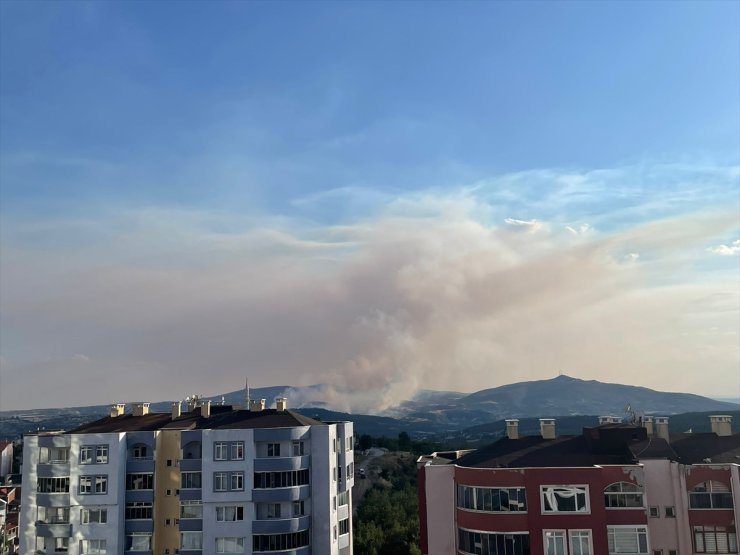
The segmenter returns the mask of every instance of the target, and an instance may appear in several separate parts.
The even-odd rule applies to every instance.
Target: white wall
[[[426,509],[429,551],[427,555],[448,555],[455,552],[455,540],[457,533],[455,526],[455,513],[456,507],[454,477],[455,465],[441,465],[437,466],[427,465],[425,471]]]

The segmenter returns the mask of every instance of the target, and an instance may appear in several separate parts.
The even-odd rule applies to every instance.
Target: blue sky
[[[392,403],[423,383],[440,388],[475,389],[564,372],[609,381],[629,380],[660,389],[675,361],[677,344],[686,344],[679,389],[740,394],[738,349],[738,229],[740,158],[740,5],[735,2],[344,2],[4,2],[0,4],[0,185],[2,221],[2,407],[81,402],[81,395],[63,386],[71,375],[109,381],[90,401],[106,402],[137,393],[116,377],[138,369],[155,380],[154,395],[171,396],[171,375],[181,376],[183,397],[193,388],[234,390],[249,372],[257,385],[328,379],[350,389],[377,375],[378,396]],[[643,348],[652,377],[627,372],[640,358],[595,365],[572,355],[588,341],[619,352],[630,346],[627,323],[641,318],[640,295],[660,303],[653,329],[675,332]],[[552,314],[569,309],[552,302],[563,293],[590,323],[632,298],[635,306],[619,315],[625,322],[593,339],[574,332],[550,345]],[[482,294],[472,283],[517,274],[516,281],[538,288],[511,305],[536,315],[537,323],[509,319],[509,302],[494,303],[484,317],[460,300]],[[9,391],[25,386],[18,374],[59,377],[54,389],[25,397]],[[565,261],[606,296],[601,304],[575,286]],[[310,322],[317,308],[305,300],[307,284],[325,288],[320,322]],[[541,356],[523,364],[519,336],[540,344]],[[467,331],[436,354],[437,335],[453,327]],[[453,283],[457,301],[443,310],[426,305],[450,293]],[[204,315],[203,328],[186,329],[182,315]],[[506,322],[512,324],[508,341],[486,340]],[[238,331],[276,339],[246,346]],[[715,367],[713,384],[698,379],[708,359]],[[119,322],[119,304],[143,306],[127,315]],[[554,277],[547,287],[535,277],[549,267]],[[202,385],[203,367],[212,365],[213,383]],[[366,284],[380,267],[384,287]],[[263,317],[246,322],[235,306]],[[465,256],[493,260],[476,269]],[[534,307],[527,304],[544,290],[551,294]],[[151,299],[161,301],[154,314],[145,314]],[[698,357],[703,348],[717,358]],[[700,305],[702,317],[686,308]]]

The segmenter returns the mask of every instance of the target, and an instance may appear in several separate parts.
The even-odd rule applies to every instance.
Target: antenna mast
[[[249,410],[250,402],[250,391],[248,382],[248,378],[246,378],[245,388],[246,392],[246,404],[245,408]]]

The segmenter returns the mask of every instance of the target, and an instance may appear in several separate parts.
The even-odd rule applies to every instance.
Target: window
[[[219,461],[228,460],[228,442],[215,442],[214,445],[214,460]]]
[[[341,492],[338,495],[338,503],[340,506],[349,504],[350,492],[349,490]]]
[[[93,476],[81,476],[79,479],[79,486],[78,490],[79,494],[84,495],[92,493],[93,481]]]
[[[589,512],[588,497],[588,486],[584,485],[569,485],[567,486],[541,486],[541,495],[543,512]]]
[[[293,441],[292,444],[292,453],[294,457],[301,456],[305,455],[304,454],[304,442],[302,441]]]
[[[81,510],[80,521],[82,524],[86,524],[99,523],[103,524],[107,522],[107,509],[101,508],[86,508]]]
[[[244,472],[233,472],[231,475],[230,486],[231,491],[240,491],[244,489]]]
[[[228,474],[224,472],[218,472],[214,473],[214,477],[213,481],[214,487],[214,491],[227,491],[227,484]]]
[[[244,460],[244,442],[233,442],[231,445],[231,460]]]
[[[131,458],[135,460],[144,460],[149,459],[148,448],[145,444],[135,444],[131,449]]]
[[[635,527],[629,526],[607,526],[608,536],[608,549],[610,554],[648,554],[647,529],[644,525]]]
[[[108,445],[85,445],[80,447],[79,460],[79,464],[107,464],[108,460]]]
[[[714,481],[709,481],[696,485],[689,493],[689,505],[691,509],[709,509],[726,508],[733,509],[733,504],[732,495],[728,486],[720,482]]]
[[[336,482],[337,480],[337,468],[335,467],[331,470],[333,470],[333,481]]]
[[[305,510],[304,501],[300,500],[302,501],[294,501],[293,504],[293,516],[296,517],[305,515]]]
[[[106,555],[106,540],[98,539],[88,539],[86,540],[80,540],[80,554],[85,555]]]
[[[651,506],[650,508],[649,506],[649,516],[652,518],[659,518],[660,516],[660,511],[659,507],[655,506]]]
[[[38,507],[37,518],[37,522],[48,524],[60,524],[69,523],[69,507]]]
[[[180,506],[180,519],[202,519],[202,501],[181,501]]]
[[[570,540],[570,555],[592,555],[593,551],[592,552],[591,530],[569,530]]]
[[[201,488],[201,472],[182,472],[181,477],[181,489],[197,489]]]
[[[81,446],[79,454],[79,464],[92,464],[94,455],[94,446]]]
[[[94,492],[97,494],[103,494],[107,493],[107,485],[108,479],[107,475],[103,476],[95,476],[94,485]]]
[[[339,536],[350,533],[350,523],[349,518],[339,521]]]
[[[216,506],[216,520],[222,522],[228,522],[241,521],[244,519],[243,506],[234,505],[232,506]]]
[[[97,445],[96,448],[96,464],[108,464],[108,445]]]
[[[551,530],[549,531],[543,531],[545,555],[566,555],[565,547],[566,541],[566,533],[564,530],[558,531]]]
[[[55,478],[37,478],[37,493],[69,493],[69,477],[59,477]]]
[[[694,542],[694,552],[699,553],[725,554],[732,553],[738,553],[738,547],[736,533],[734,526],[727,527],[723,526],[694,526],[693,530]]]
[[[293,533],[269,535],[253,535],[253,551],[257,552],[276,551],[300,548],[309,545],[309,530],[305,530]]]
[[[675,507],[673,506],[666,506],[665,509],[665,517],[670,518],[675,518],[676,516]]]
[[[668,555],[678,555],[678,550],[676,550],[670,549],[672,550],[668,550]]]
[[[126,490],[149,490],[153,489],[153,474],[149,473],[132,473],[126,475]]]
[[[180,550],[202,550],[202,532],[189,531],[185,532],[181,532],[181,541]]]
[[[267,456],[270,457],[280,457],[280,444],[278,443],[268,443],[267,446]]]
[[[278,503],[271,503],[267,505],[267,519],[277,518],[281,518],[281,505]]]
[[[54,543],[54,552],[64,553],[68,552],[69,542],[69,538],[65,537],[53,537]]]
[[[148,520],[153,518],[152,502],[131,502],[126,504],[125,509],[125,518],[128,520]]]
[[[517,555],[530,553],[530,539],[528,533],[490,533],[470,531],[462,528],[458,528],[458,550],[464,553],[475,554],[486,553],[500,555]]]
[[[44,448],[46,447],[40,449],[39,458],[39,464],[61,464],[69,462],[69,447],[58,447]]]
[[[638,508],[643,507],[643,495],[642,488],[635,484],[628,482],[617,482],[606,487],[604,491],[605,499],[605,506],[608,508]]]
[[[271,488],[292,487],[309,484],[309,472],[307,468],[303,470],[278,472],[254,472],[254,488]]]
[[[128,533],[126,537],[126,551],[151,551],[152,547],[152,533],[140,533],[134,532],[132,533]]]
[[[655,549],[654,551],[653,549],[652,555],[663,555],[663,550],[661,549]]]
[[[347,465],[346,472],[347,479],[348,479],[354,476],[354,470],[353,472],[354,464],[355,463],[351,463]]]
[[[222,538],[216,538],[216,553],[244,553],[244,537],[224,537]]]
[[[465,486],[458,486],[457,495],[458,493],[457,506],[461,508],[480,511],[497,512],[525,512],[527,509],[525,488],[488,488]]]
[[[353,437],[351,436],[348,437],[346,441],[346,451],[350,451],[352,450],[353,442]]]

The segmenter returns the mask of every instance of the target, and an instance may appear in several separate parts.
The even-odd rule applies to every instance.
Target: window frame
[[[592,529],[568,529],[568,546],[570,550],[570,555],[576,555],[573,546],[574,542],[572,541],[575,539],[581,539],[585,537],[587,539],[588,547],[588,554],[580,554],[583,555],[594,555],[593,544],[593,536]],[[580,534],[585,534],[585,536],[580,536]],[[574,536],[579,533],[579,536]]]
[[[607,510],[637,510],[645,508],[645,500],[644,487],[634,483],[622,480],[618,482],[614,482],[606,486],[603,491],[604,497],[604,505]],[[640,505],[628,505],[627,500],[631,497],[639,497]],[[623,499],[625,505],[613,504],[609,502],[615,499],[618,504],[618,499]],[[606,491],[613,486],[620,486],[620,491]],[[636,489],[636,491],[623,491],[625,485]]]
[[[590,492],[590,488],[588,484],[545,484],[540,486],[539,493],[541,508],[541,514],[545,515],[560,514],[569,514],[578,515],[591,514]],[[585,510],[578,510],[577,496],[579,492],[576,492],[574,496],[576,500],[576,510],[571,511],[561,510],[547,510],[546,505],[545,496],[546,490],[551,489],[551,488],[560,489],[566,489],[575,490],[577,487],[583,489],[584,498],[585,504]]]
[[[734,509],[734,502],[731,488],[724,483],[717,480],[707,480],[696,485],[688,491],[689,510],[730,510]],[[709,501],[709,506],[694,506],[694,499],[706,497]],[[729,499],[729,506],[723,505],[715,506],[715,502],[717,498],[722,499]],[[707,484],[707,491],[697,491],[698,488],[705,484]],[[715,490],[715,484],[721,486],[721,489]]]
[[[547,540],[554,539],[562,539],[562,551],[558,553],[557,544],[554,544],[555,550],[554,555],[568,555],[569,551],[569,546],[567,529],[542,529],[543,549],[543,553],[547,555],[549,554],[548,547],[550,542]]]
[[[229,442],[225,441],[217,441],[213,443],[213,461],[227,461],[229,453]]]
[[[607,525],[607,545],[609,540],[610,532],[614,531],[615,532],[622,530],[634,530],[637,538],[638,550],[637,552],[616,551],[608,551],[609,555],[649,555],[650,551],[650,545],[649,528],[648,524],[634,524],[630,525]],[[644,530],[645,544],[645,551],[639,551],[640,535],[639,530]]]

